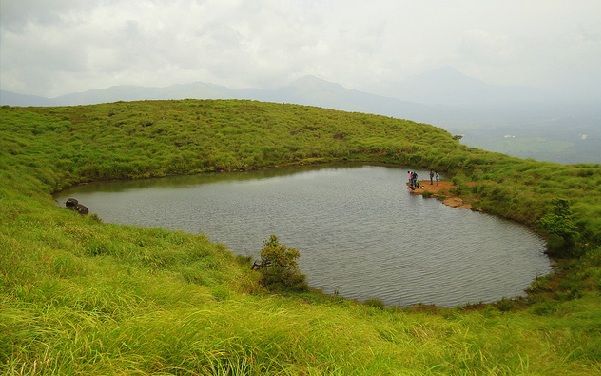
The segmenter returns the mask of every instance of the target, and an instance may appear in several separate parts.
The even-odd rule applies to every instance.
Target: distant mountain
[[[95,89],[49,98],[25,95],[3,91],[0,97],[0,103],[18,106],[34,106],[77,105],[149,99],[182,99],[187,98],[218,99],[253,99],[267,101],[293,103],[354,111],[360,111],[414,119],[419,121],[440,123],[452,125],[462,124],[471,119],[482,121],[482,116],[473,116],[483,110],[487,114],[492,108],[497,109],[509,106],[528,105],[541,101],[541,95],[536,90],[524,88],[495,86],[487,84],[463,74],[453,68],[447,67],[424,73],[399,83],[390,83],[378,89],[386,95],[379,95],[346,88],[336,83],[329,82],[314,76],[304,76],[283,87],[272,89],[232,89],[222,86],[199,82],[162,87],[116,86],[103,89]]]
[[[397,99],[346,88],[338,84],[323,80],[314,76],[304,76],[286,86],[276,89],[270,90],[254,91],[252,98],[268,101],[292,103],[322,107],[364,112],[374,113],[422,121],[438,111],[437,109],[409,101],[402,101]]]
[[[235,98],[235,91],[220,86],[199,82],[195,83],[176,85],[161,88],[153,87],[127,86],[116,86],[105,89],[95,89],[82,92],[71,93],[53,98],[48,99],[52,105],[79,105],[105,103],[120,101],[149,100],[175,99],[196,98],[212,99],[219,98]]]
[[[3,91],[0,100],[2,105],[25,106],[56,106],[94,104],[121,101],[126,101],[150,99],[183,99],[187,98],[210,99],[250,99],[273,102],[292,103],[353,111],[376,113],[392,116],[425,121],[438,110],[423,105],[345,88],[338,84],[329,82],[313,76],[305,76],[285,86],[274,89],[232,89],[221,86],[199,82],[188,84],[174,85],[162,88],[131,86],[117,86],[104,89],[95,89],[82,92],[72,93],[52,98],[48,98],[24,95]]]
[[[452,67],[444,67],[425,72],[400,82],[384,84],[379,91],[389,96],[404,100],[409,100],[430,105],[461,106],[481,106],[494,107],[520,103],[538,103],[543,101],[545,93],[536,89],[524,87],[491,85],[464,74]]]
[[[4,90],[0,90],[0,105],[23,106],[51,106],[51,99],[44,97],[32,95],[28,95],[16,93]]]
[[[103,89],[96,89],[49,98],[25,95],[3,91],[0,96],[0,103],[17,106],[44,106],[77,105],[149,99],[183,99],[187,98],[210,99],[252,99],[266,101],[292,103],[321,107],[381,114],[437,124],[443,127],[458,127],[469,128],[485,126],[497,126],[518,121],[537,122],[543,115],[548,117],[548,106],[540,105],[540,94],[536,90],[512,87],[501,87],[487,84],[467,76],[452,68],[448,67],[427,72],[399,83],[392,83],[378,89],[383,95],[345,88],[339,84],[326,81],[314,76],[304,76],[280,88],[270,89],[251,88],[245,89],[232,89],[222,86],[199,82],[162,87],[116,86]]]

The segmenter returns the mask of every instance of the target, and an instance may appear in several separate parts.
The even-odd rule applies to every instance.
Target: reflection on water
[[[211,240],[225,243],[237,253],[257,256],[264,240],[272,233],[277,234],[284,244],[298,248],[301,252],[300,264],[311,285],[327,292],[339,291],[342,296],[361,299],[376,297],[390,305],[435,304],[448,306],[497,300],[501,298],[520,295],[535,277],[550,271],[549,259],[543,254],[545,245],[542,239],[520,225],[488,215],[468,210],[447,208],[434,199],[410,195],[403,184],[407,169],[377,167],[336,168],[276,170],[204,175],[94,184],[63,192],[56,198],[62,206],[68,197],[75,197],[108,222],[177,229],[206,233]],[[425,170],[419,176],[426,178]]]

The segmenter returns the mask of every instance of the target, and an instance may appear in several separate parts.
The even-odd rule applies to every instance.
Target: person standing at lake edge
[[[434,174],[435,174],[433,170],[431,169],[429,174],[430,176],[431,185],[433,185]]]
[[[435,176],[437,185],[436,183],[437,187],[438,186],[439,180],[439,174],[436,170],[435,172]]]
[[[412,177],[413,175],[412,171],[408,170],[407,173],[407,177],[409,186],[411,189],[413,185],[412,181]]]

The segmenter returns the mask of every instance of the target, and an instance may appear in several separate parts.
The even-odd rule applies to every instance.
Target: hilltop
[[[117,373],[232,374],[548,374],[575,375],[601,372],[601,166],[596,164],[564,165],[524,160],[461,145],[448,132],[429,125],[388,117],[301,106],[238,100],[132,101],[77,107],[0,108],[0,371],[4,374],[113,374]],[[540,224],[554,212],[554,199],[564,199],[573,211],[574,247],[555,245],[557,273],[534,281],[527,298],[514,301],[504,300],[492,305],[458,308],[412,307],[403,309],[363,304],[316,292],[272,294],[264,290],[246,261],[202,236],[180,232],[104,224],[93,216],[83,216],[56,206],[50,194],[67,187],[96,180],[140,178],[211,171],[227,171],[336,161],[355,161],[435,168],[453,178],[453,193],[469,201],[474,208],[519,221],[555,241],[551,228]]]
[[[525,87],[505,87],[488,84],[466,75],[450,67],[443,67],[400,81],[357,90],[310,75],[301,77],[276,87],[260,87],[232,88],[205,82],[180,83],[164,87],[118,86],[67,93],[56,97],[46,97],[21,94],[0,89],[0,105],[23,106],[63,106],[86,105],[120,101],[158,100],[175,99],[243,99],[282,103],[289,103],[350,111],[357,111],[409,119],[433,124],[456,133],[464,134],[463,144],[527,158],[564,163],[601,163],[598,151],[601,147],[601,134],[597,127],[601,118],[600,105],[594,98],[577,102],[562,100],[554,95]]]

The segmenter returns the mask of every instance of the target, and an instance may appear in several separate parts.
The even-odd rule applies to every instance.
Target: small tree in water
[[[301,256],[297,249],[287,247],[281,244],[275,235],[271,235],[264,245],[261,251],[261,258],[263,267],[259,269],[262,274],[261,282],[263,286],[273,291],[292,290],[300,291],[308,289],[305,281],[305,277],[300,270],[297,263],[297,259]]]

